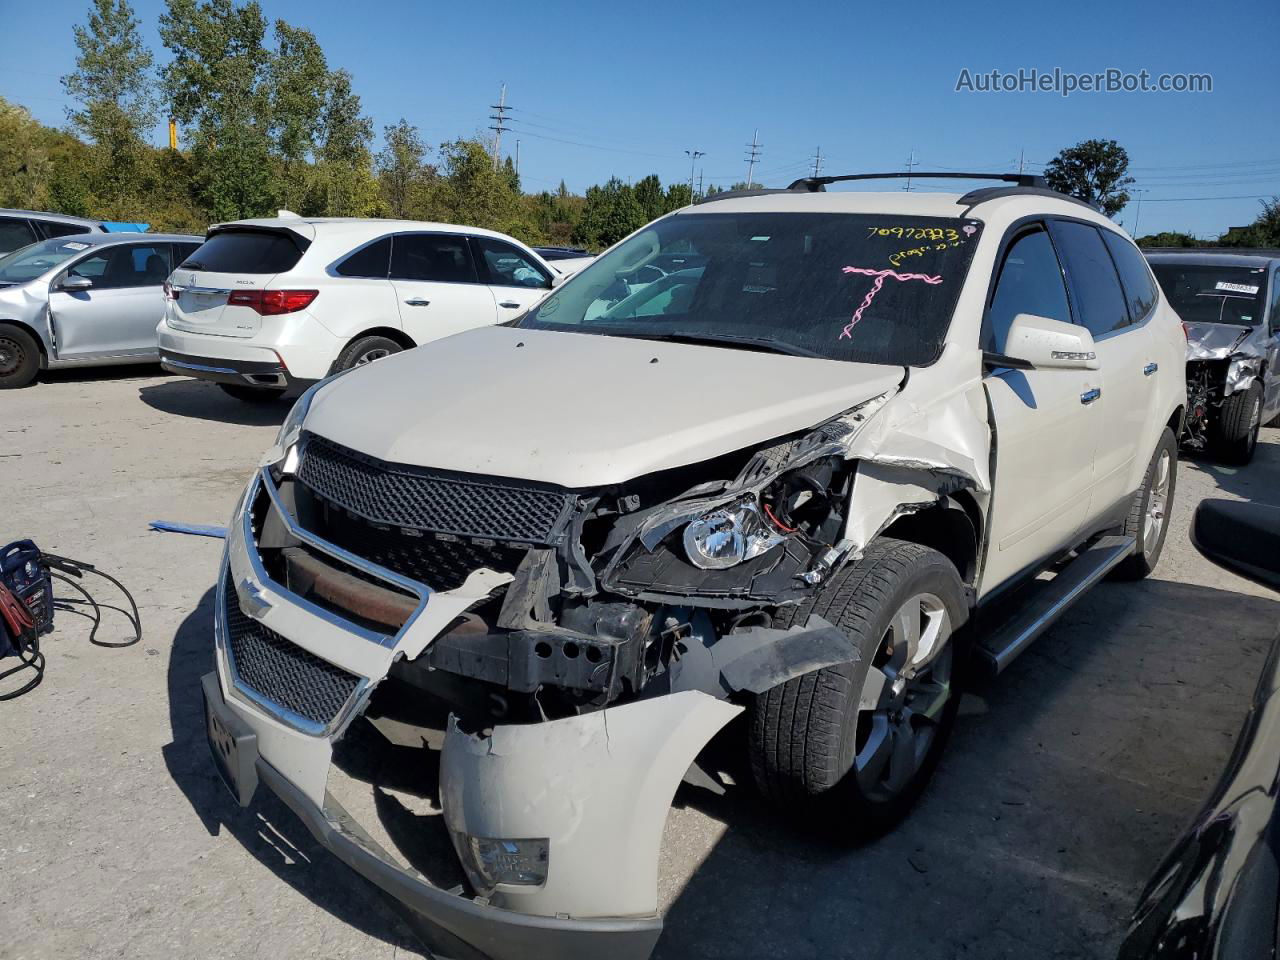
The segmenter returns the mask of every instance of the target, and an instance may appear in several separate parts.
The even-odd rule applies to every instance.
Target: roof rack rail
[[[781,194],[791,192],[791,188],[749,188],[745,189],[728,190],[706,195],[693,201],[695,205],[727,199],[745,197]]]
[[[969,172],[936,172],[904,171],[898,172],[870,173],[799,178],[789,186],[788,190],[807,190],[811,192],[821,192],[831,183],[882,179],[962,179],[995,180],[1014,184],[1018,186],[1044,188],[1048,185],[1042,176],[1030,174]]]

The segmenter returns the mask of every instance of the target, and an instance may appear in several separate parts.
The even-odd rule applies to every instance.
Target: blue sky
[[[575,192],[613,175],[632,180],[654,171],[666,182],[689,178],[688,149],[705,151],[699,163],[707,182],[724,186],[746,177],[745,147],[758,127],[763,148],[756,179],[778,186],[803,173],[820,144],[826,173],[902,169],[912,152],[922,167],[1011,170],[1021,154],[1032,171],[1065,146],[1090,137],[1116,138],[1127,148],[1143,194],[1139,233],[1178,228],[1207,236],[1252,220],[1261,208],[1254,197],[1280,194],[1280,77],[1275,70],[1280,8],[1276,0],[1148,5],[1118,2],[991,4],[989,13],[972,3],[813,3],[796,7],[747,2],[615,4],[557,2],[463,4],[402,0],[374,3],[327,0],[262,0],[266,14],[313,30],[333,67],[347,67],[378,130],[404,116],[433,143],[482,130],[505,80],[514,124],[502,143],[506,154],[519,138],[525,189],[553,188],[562,177]],[[72,23],[84,20],[86,4],[65,0],[18,4],[9,0],[3,17],[10,41],[0,71],[0,95],[26,106],[44,123],[62,124],[65,104],[57,77],[73,68]],[[1081,74],[1105,70],[1211,73],[1213,93],[956,93],[959,73],[1057,68]],[[155,25],[164,0],[134,0],[146,34],[163,60]],[[1139,214],[1133,203],[1117,217],[1131,230]]]

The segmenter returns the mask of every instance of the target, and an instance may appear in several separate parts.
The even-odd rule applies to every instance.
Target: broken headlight
[[[454,845],[470,882],[478,893],[487,894],[500,884],[527,886],[540,886],[546,882],[549,862],[549,840],[545,838],[529,839],[494,839],[477,837],[454,831],[453,836]]]
[[[689,523],[686,527],[683,538],[686,552],[691,563],[702,569],[724,569],[761,555],[781,542],[786,537],[763,513],[758,502],[753,498],[718,508]]]

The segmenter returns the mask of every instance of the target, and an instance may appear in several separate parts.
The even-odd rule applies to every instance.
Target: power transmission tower
[[[505,125],[506,111],[512,109],[505,106],[506,86],[504,82],[501,86],[500,104],[490,106],[497,112],[489,117],[497,122],[489,128],[495,131],[495,138],[493,158],[493,171],[498,172],[500,161],[500,144],[502,132],[511,128]]]
[[[691,198],[692,199],[694,195],[695,168],[697,159],[702,156],[705,156],[705,152],[697,150],[685,150],[684,152],[691,157],[691,165],[689,183]]]
[[[816,178],[820,175],[823,159],[821,153],[821,147],[817,146],[815,155],[811,158],[814,164],[813,171],[813,177]]]
[[[916,163],[914,159],[914,149],[912,149],[907,164],[907,176],[904,190],[909,192],[912,189],[911,184],[911,174]]]
[[[750,152],[747,154],[748,166],[748,174],[746,182],[747,189],[750,189],[753,184],[753,169],[759,157],[761,146],[758,141],[758,128],[753,132],[753,141],[748,146]]]

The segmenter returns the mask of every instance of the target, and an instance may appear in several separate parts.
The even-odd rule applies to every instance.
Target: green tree
[[[326,59],[314,34],[307,30],[294,27],[281,19],[275,22],[276,50],[269,62],[267,77],[272,137],[280,159],[279,198],[285,207],[293,209],[301,205],[307,192],[307,163],[314,157],[330,83],[330,76]]]
[[[693,193],[688,183],[672,183],[667,188],[665,200],[666,213],[692,204],[693,200]]]
[[[1108,216],[1115,216],[1131,199],[1126,189],[1135,181],[1127,175],[1129,161],[1127,151],[1114,140],[1085,140],[1063,150],[1049,162],[1043,173],[1051,188],[1096,205]]]
[[[162,72],[162,85],[177,120],[193,126],[189,138],[193,147],[195,189],[213,220],[226,220],[270,214],[276,198],[271,135],[271,56],[264,44],[266,22],[256,0],[240,7],[230,0],[167,0],[167,9],[160,17],[160,37],[173,56]]]
[[[1198,241],[1191,233],[1178,231],[1165,231],[1155,234],[1147,235],[1137,238],[1136,242],[1138,246],[1146,248],[1153,247],[1180,247],[1184,248],[1205,246],[1202,242]]]
[[[1274,196],[1269,200],[1262,201],[1263,211],[1253,223],[1243,228],[1233,228],[1224,233],[1219,240],[1220,245],[1238,247],[1269,248],[1280,247],[1280,196]]]
[[[63,86],[76,105],[66,109],[71,128],[91,142],[90,163],[97,203],[110,216],[123,218],[139,211],[138,203],[146,190],[148,152],[145,135],[156,119],[157,103],[151,71],[154,58],[139,34],[139,22],[127,0],[91,0],[87,24],[72,27],[77,50],[76,71],[61,78]]]
[[[368,216],[380,212],[377,184],[373,176],[369,146],[373,137],[373,122],[362,113],[360,97],[353,92],[350,72],[340,69],[330,74],[328,90],[321,119],[321,142],[318,150],[317,167],[324,214],[332,216]]]
[[[637,199],[633,188],[615,176],[602,186],[594,186],[588,189],[582,215],[575,228],[574,241],[595,249],[608,247],[648,222],[645,212]]]
[[[397,124],[384,127],[384,149],[377,155],[375,169],[380,185],[383,199],[391,215],[401,218],[411,217],[412,197],[420,189],[428,171],[425,162],[427,148],[421,137],[417,128],[402,118]]]
[[[477,139],[461,139],[439,145],[440,175],[431,192],[430,210],[437,219],[501,231],[532,240],[532,226],[509,180],[502,171],[494,171],[489,146]]]
[[[651,174],[638,181],[633,188],[636,200],[642,209],[647,220],[652,221],[667,212],[666,201],[661,182],[657,175]]]

